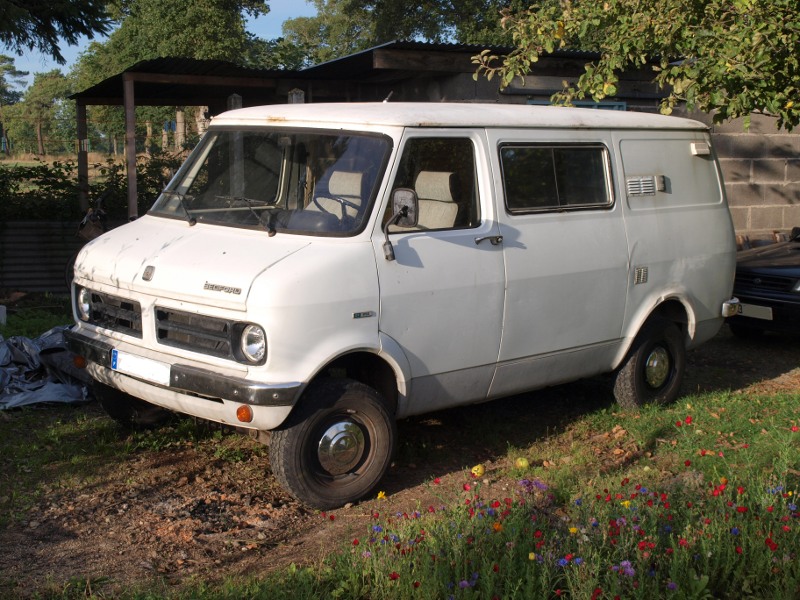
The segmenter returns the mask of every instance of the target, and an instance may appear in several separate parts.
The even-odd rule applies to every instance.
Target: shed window
[[[566,210],[609,206],[612,200],[606,147],[599,145],[515,145],[502,145],[500,152],[506,207],[511,213],[551,210]]]

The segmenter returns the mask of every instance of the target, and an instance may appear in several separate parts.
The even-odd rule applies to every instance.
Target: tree
[[[28,73],[20,71],[14,66],[14,59],[8,56],[0,55],[0,152],[7,154],[9,153],[9,144],[8,137],[6,133],[5,120],[7,116],[3,108],[12,105],[19,101],[21,97],[21,93],[13,89],[14,85],[19,85],[23,79]]]
[[[92,38],[97,34],[105,35],[110,31],[111,23],[106,11],[106,0],[0,0],[0,42],[21,56],[24,49],[32,50],[35,48],[62,64],[66,62],[59,49],[60,39],[71,45],[77,44],[80,36]]]
[[[651,2],[636,0],[573,0],[569,2],[543,5],[520,11],[504,11],[503,24],[513,37],[515,49],[502,58],[485,51],[473,59],[478,66],[476,75],[498,76],[503,87],[529,72],[541,55],[562,48],[597,49],[601,58],[588,64],[577,82],[557,95],[556,101],[567,103],[576,98],[591,97],[596,101],[616,94],[620,74],[627,69],[653,69],[654,80],[666,95],[661,104],[661,111],[668,115],[679,102],[690,108],[712,113],[716,122],[743,117],[747,127],[750,113],[761,112],[776,116],[778,127],[794,128],[800,121],[800,74],[798,49],[800,45],[800,3],[796,0],[658,0]]]
[[[309,49],[308,63],[320,63],[398,39],[416,39],[435,42],[479,43],[493,45],[509,45],[513,38],[501,27],[501,10],[510,8],[521,10],[530,3],[524,0],[313,0],[318,14],[314,17],[303,17],[289,20],[282,26],[285,38],[300,47]]]
[[[37,144],[37,153],[42,156],[48,152],[45,146],[45,137],[50,135],[55,128],[56,116],[61,103],[71,92],[70,82],[58,69],[45,73],[35,73],[33,84],[26,92],[22,103],[23,107],[23,113],[27,119],[35,128]],[[71,138],[75,138],[74,132]]]

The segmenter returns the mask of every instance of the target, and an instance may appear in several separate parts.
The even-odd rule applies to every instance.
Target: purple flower
[[[678,584],[674,582],[670,581],[666,586],[668,590],[673,591],[678,589]]]
[[[519,485],[522,487],[525,492],[531,494],[538,490],[539,491],[545,491],[549,489],[547,485],[543,482],[537,478],[533,480],[525,479],[519,481]]]
[[[732,527],[730,531],[732,535],[739,535],[740,531],[738,527]]]

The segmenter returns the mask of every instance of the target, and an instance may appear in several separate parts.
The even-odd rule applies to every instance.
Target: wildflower
[[[433,482],[435,485],[439,485],[441,482],[441,481],[440,477],[435,477],[437,478],[434,478]]]
[[[414,581],[413,583],[413,587],[415,588],[419,588],[421,584],[419,581]]]
[[[535,552],[529,552],[528,559],[531,561],[536,560],[536,556]]]
[[[744,506],[737,506],[737,509],[736,509],[738,513],[746,513],[748,510],[748,508]]]
[[[377,497],[378,500],[384,500],[386,499],[386,495],[385,491],[379,491]]]
[[[465,589],[466,588],[471,587],[470,582],[466,581],[467,580],[463,580],[459,582],[459,586],[461,589]]]
[[[631,504],[630,500],[626,500],[619,503],[625,508],[629,508]]]
[[[765,545],[773,552],[775,552],[778,548],[778,544],[774,542],[771,538],[772,537],[767,537],[765,540]]]
[[[366,550],[363,553],[362,551],[362,556],[363,558],[368,559],[372,557],[372,553],[370,551]]]
[[[798,425],[794,425],[789,429],[793,432],[796,432],[800,431],[800,427],[796,426]]]
[[[503,527],[501,523],[500,522],[496,522],[494,523],[493,523],[492,527],[495,532],[501,532],[503,529]]]
[[[597,600],[602,594],[602,589],[598,587],[594,589],[591,598],[591,600]]]
[[[797,509],[797,505],[793,503],[789,503],[787,507],[790,511],[796,511]]]
[[[685,424],[689,425],[692,424],[693,419],[691,416],[687,416],[684,421],[685,423]]]
[[[685,466],[688,467],[692,465],[691,460],[686,460],[684,463]]]
[[[569,529],[569,533],[573,535],[577,534],[578,530],[578,528],[576,527],[570,527]]]
[[[470,491],[471,489],[471,487],[469,483],[464,483],[463,486],[464,491]]]
[[[562,558],[557,561],[558,566],[563,567],[564,567],[570,562],[564,558]]]
[[[580,557],[575,557],[573,561],[573,563],[577,566],[581,565],[583,563],[583,559]]]
[[[738,527],[732,527],[730,531],[732,535],[739,535],[740,531]]]
[[[359,541],[358,538],[356,538],[352,541],[352,545],[354,546],[358,546],[359,545]]]
[[[674,591],[678,589],[678,584],[672,581],[671,581],[666,585],[667,590],[672,591]]]
[[[334,514],[330,514],[329,516],[329,520],[331,521],[335,521],[335,517],[336,518]]]
[[[389,575],[390,580],[394,581],[398,579],[399,579],[400,575],[395,571],[392,571]]]
[[[735,550],[737,554],[742,554],[743,552],[743,550],[741,546],[736,546]]]

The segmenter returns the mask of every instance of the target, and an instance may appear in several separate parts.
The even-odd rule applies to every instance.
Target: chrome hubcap
[[[670,356],[666,349],[662,347],[657,347],[652,350],[646,361],[645,368],[645,380],[650,387],[656,389],[664,385],[667,381],[670,371]]]
[[[362,429],[355,423],[351,421],[341,421],[330,426],[321,437],[318,448],[318,459],[324,470],[335,476],[350,472],[359,464],[365,451],[365,441]]]

